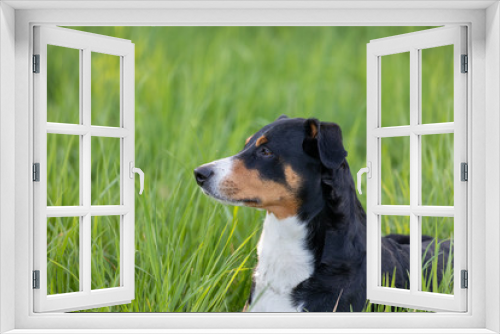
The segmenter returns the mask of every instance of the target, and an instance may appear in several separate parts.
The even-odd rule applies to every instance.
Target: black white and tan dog
[[[257,248],[258,262],[253,275],[253,285],[247,305],[250,312],[312,312],[361,311],[366,303],[366,214],[356,195],[354,183],[347,161],[340,128],[337,124],[321,122],[316,119],[289,118],[282,116],[248,138],[242,151],[233,156],[200,166],[194,172],[196,180],[204,193],[225,204],[259,208],[267,211],[262,233]],[[409,287],[409,237],[404,235],[390,235],[382,238],[382,272],[388,274],[391,282],[393,273],[396,288]],[[449,253],[450,241],[441,243],[438,268],[442,268]],[[434,239],[423,236],[422,250],[429,249],[425,255],[426,260],[433,256],[434,247],[427,247]],[[438,274],[439,281],[442,275],[441,270]]]

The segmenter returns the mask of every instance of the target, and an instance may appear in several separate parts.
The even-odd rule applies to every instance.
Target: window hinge
[[[40,271],[38,270],[34,270],[32,275],[33,283],[32,285],[33,289],[40,289]]]
[[[461,73],[468,73],[468,55],[462,54],[461,57]]]
[[[38,54],[34,54],[33,57],[33,73],[40,73],[40,55]]]
[[[40,163],[35,163],[34,162],[33,167],[32,174],[33,172],[32,179],[35,182],[39,182],[40,180]]]
[[[463,289],[467,289],[468,287],[468,271],[466,270],[461,270],[461,288]]]
[[[468,164],[466,163],[461,163],[461,181],[468,181]]]

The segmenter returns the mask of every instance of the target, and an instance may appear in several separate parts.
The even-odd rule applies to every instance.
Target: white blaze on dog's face
[[[230,157],[218,160],[217,160],[199,167],[195,170],[202,172],[206,171],[207,180],[200,184],[200,180],[198,183],[201,187],[203,192],[208,195],[225,204],[239,205],[243,205],[243,199],[235,199],[227,195],[231,193],[231,189],[221,186],[228,178],[232,173],[234,161],[234,157]],[[199,177],[197,174],[197,181]]]

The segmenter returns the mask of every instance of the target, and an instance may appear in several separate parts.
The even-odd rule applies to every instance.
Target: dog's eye
[[[258,151],[258,154],[263,157],[271,157],[273,156],[273,152],[267,148],[265,147],[260,147]]]

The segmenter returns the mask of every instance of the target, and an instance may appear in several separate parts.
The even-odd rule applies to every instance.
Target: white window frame
[[[370,41],[367,46],[367,163],[371,168],[371,177],[367,179],[367,297],[373,303],[416,308],[427,310],[443,310],[464,312],[467,308],[467,290],[460,287],[461,270],[467,270],[467,239],[466,235],[467,221],[467,182],[461,181],[461,163],[467,163],[467,133],[466,128],[467,94],[467,73],[461,73],[461,57],[467,54],[466,26],[456,25],[394,36]],[[453,267],[454,275],[454,293],[450,295],[421,291],[422,283],[422,245],[421,218],[426,216],[431,217],[452,217],[454,229]],[[422,119],[422,86],[428,84],[422,81],[422,50],[447,45],[453,45],[453,78],[447,78],[453,81],[454,117],[453,122],[423,124]],[[422,180],[421,141],[422,135],[437,135],[453,133],[454,153],[453,169],[454,199],[452,206],[431,206],[422,204]],[[397,289],[382,286],[381,265],[382,260],[381,243],[381,217],[386,215],[409,216],[410,230],[410,289]],[[409,74],[410,86],[409,125],[382,127],[384,112],[381,108],[382,56],[409,52]],[[381,149],[384,138],[397,138],[409,138],[409,177],[410,193],[408,205],[385,205],[382,201]]]
[[[135,98],[135,77],[134,44],[127,40],[44,25],[34,27],[34,54],[39,55],[39,73],[33,74],[34,90],[34,162],[39,163],[39,181],[33,184],[34,199],[34,270],[39,270],[39,288],[34,290],[34,312],[71,311],[106,306],[131,303],[135,293],[135,238],[134,234],[135,216],[135,194],[133,172],[135,153]],[[80,120],[79,124],[52,123],[47,121],[47,45],[54,45],[79,51],[79,83],[80,93],[79,110]],[[53,217],[79,217],[79,291],[75,292],[47,295],[47,219]],[[47,169],[56,167],[47,165],[47,134],[72,135],[79,135],[79,178],[80,200],[78,206],[47,206]],[[91,57],[93,52],[111,55],[119,57],[120,109],[115,111],[120,115],[120,124],[116,127],[91,125]],[[119,286],[92,290],[91,285],[92,237],[91,233],[92,219],[96,216],[119,216],[119,241],[120,247]],[[91,192],[91,168],[92,162],[91,139],[103,137],[115,138],[120,141],[120,203],[116,205],[92,205]]]
[[[500,331],[500,280],[499,246],[500,242],[500,176],[497,169],[500,164],[499,106],[500,74],[500,14],[497,1],[453,1],[414,2],[408,1],[388,2],[384,1],[356,2],[343,1],[245,2],[148,2],[80,1],[76,2],[26,1],[4,1],[0,6],[1,77],[0,82],[0,183],[0,239],[0,291],[2,299],[0,305],[1,331],[16,329],[13,333],[36,333],[38,329],[59,329],[66,334],[77,328],[87,328],[89,333],[109,333],[113,329],[129,333],[142,332],[133,328],[165,329],[157,332],[180,332],[179,328],[191,328],[194,333],[210,328],[213,333],[236,332],[235,328],[251,328],[253,332],[293,332],[282,328],[295,328],[297,332],[341,332],[350,328],[349,333],[415,333],[417,328],[421,333],[492,333]],[[469,287],[468,291],[469,311],[464,313],[408,314],[146,314],[34,314],[31,284],[32,257],[33,187],[30,177],[32,158],[32,80],[30,76],[32,28],[35,24],[80,25],[296,25],[403,25],[407,26],[459,24],[468,25],[470,48],[469,103],[468,136],[469,167],[468,212],[470,242],[468,249]]]

